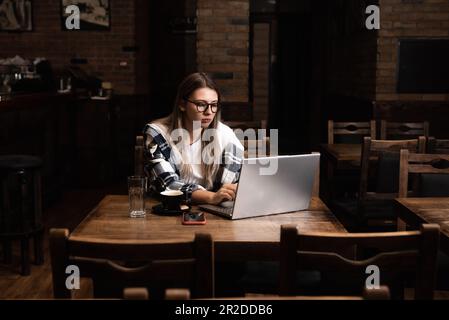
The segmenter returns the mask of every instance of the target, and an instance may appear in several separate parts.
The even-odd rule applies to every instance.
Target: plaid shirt
[[[157,125],[147,124],[143,130],[144,136],[144,169],[146,174],[150,179],[150,187],[152,191],[160,192],[168,188],[172,190],[181,190],[186,194],[188,199],[190,199],[191,193],[199,189],[204,190],[206,189],[198,184],[192,184],[184,182],[180,177],[180,173],[174,153],[172,153],[172,147],[162,133],[160,128]],[[229,184],[238,182],[243,156],[243,147],[236,137],[231,129],[220,122],[219,125],[225,130],[225,134],[234,135],[235,139],[231,139],[224,147],[222,151],[221,162],[220,167],[215,177],[212,192],[217,190],[224,184]]]

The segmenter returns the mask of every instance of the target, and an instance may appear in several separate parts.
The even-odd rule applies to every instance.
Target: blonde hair
[[[218,88],[211,78],[209,78],[206,73],[193,73],[186,77],[180,84],[178,88],[172,113],[168,116],[154,121],[153,123],[163,126],[166,133],[173,151],[182,159],[180,167],[180,172],[181,178],[192,177],[193,171],[191,164],[188,163],[185,152],[177,147],[171,137],[171,133],[175,130],[184,128],[183,120],[184,114],[180,109],[180,105],[185,103],[185,99],[187,99],[198,89],[205,88],[209,88],[213,90],[217,93],[219,104],[221,101],[221,95]],[[214,188],[214,179],[218,172],[220,167],[220,154],[211,154],[213,161],[204,162],[201,157],[201,171],[203,178],[201,185],[208,189]],[[211,142],[201,140],[202,151],[209,143],[213,143],[212,153],[217,150],[221,150],[220,146],[220,142],[217,135],[213,135],[213,141]],[[220,118],[220,109],[219,109],[208,129],[217,129]],[[180,146],[186,146],[185,141]],[[205,132],[203,128],[201,135]]]

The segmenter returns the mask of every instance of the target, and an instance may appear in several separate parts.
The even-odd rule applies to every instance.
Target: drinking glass
[[[128,179],[128,184],[129,206],[129,216],[134,218],[137,217],[145,217],[145,191],[147,182],[147,178],[142,176],[129,176]]]

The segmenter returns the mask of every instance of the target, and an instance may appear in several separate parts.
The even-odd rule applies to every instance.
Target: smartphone
[[[206,219],[205,214],[204,212],[196,211],[194,212],[185,212],[183,213],[182,224],[187,225],[202,225],[206,224]]]

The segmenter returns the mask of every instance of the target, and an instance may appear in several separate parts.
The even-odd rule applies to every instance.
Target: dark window
[[[439,39],[422,40],[418,39],[402,39],[399,44],[399,61],[397,89],[398,93],[449,93],[449,40]]]

